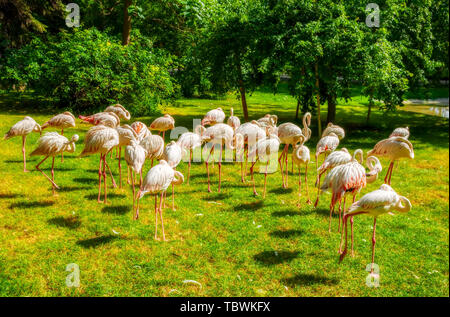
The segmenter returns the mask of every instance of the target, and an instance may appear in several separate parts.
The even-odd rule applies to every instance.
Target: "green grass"
[[[109,188],[110,203],[105,206],[96,202],[98,156],[77,159],[88,126],[80,124],[66,134],[79,133],[80,139],[75,154],[66,154],[64,164],[56,160],[55,180],[61,188],[56,196],[52,196],[50,184],[34,167],[40,158],[28,158],[28,168],[33,171],[25,175],[22,170],[20,137],[0,142],[2,176],[0,184],[0,296],[449,296],[449,123],[447,119],[402,111],[386,115],[374,110],[369,127],[364,125],[368,100],[356,95],[350,102],[340,101],[335,123],[345,126],[347,136],[340,144],[352,151],[360,147],[365,153],[379,140],[387,137],[394,127],[409,125],[416,159],[400,162],[394,170],[392,184],[395,190],[411,200],[413,208],[408,214],[384,215],[377,223],[377,245],[375,262],[380,266],[380,288],[367,288],[365,267],[370,262],[371,250],[372,219],[364,216],[355,217],[355,258],[348,256],[342,264],[338,263],[339,234],[334,216],[332,233],[328,233],[328,208],[330,195],[323,196],[317,210],[306,204],[297,208],[297,175],[290,175],[290,189],[282,190],[280,172],[269,175],[266,200],[252,195],[251,183],[241,184],[239,177],[239,164],[224,163],[222,193],[217,193],[217,164],[212,177],[212,193],[208,194],[204,164],[193,163],[190,186],[183,184],[176,188],[176,212],[167,207],[164,212],[166,233],[170,242],[154,241],[153,197],[145,196],[141,202],[141,215],[138,221],[132,220],[131,188],[125,185],[123,190]],[[220,106],[228,113],[231,105],[242,119],[239,103],[232,94],[220,100],[183,99],[165,110],[173,115],[178,126],[184,126],[192,130],[192,119],[201,118],[207,110]],[[256,92],[248,99],[251,118],[257,118],[267,113],[277,113],[280,122],[293,121],[296,101],[284,93]],[[17,121],[29,113],[41,124],[52,115],[46,109],[37,109],[29,99],[19,99],[15,94],[3,94],[0,103],[0,134],[4,133]],[[80,266],[81,284],[79,288],[66,288],[66,266],[71,262]],[[361,192],[366,193],[380,186],[387,168],[387,161],[382,159],[383,171],[378,181]],[[313,138],[307,144],[313,153],[317,139],[316,117],[313,117]],[[27,140],[28,154],[35,147],[39,134],[33,133]],[[309,187],[314,199],[314,162],[310,162]],[[257,190],[262,193],[263,174],[256,174]],[[115,159],[109,161],[117,180],[117,163]],[[190,278],[201,283],[202,287],[182,282]],[[187,164],[181,163],[178,168],[186,176]],[[134,118],[149,124],[154,117]],[[45,162],[45,171],[49,172],[49,162]],[[326,117],[326,105],[322,117]]]

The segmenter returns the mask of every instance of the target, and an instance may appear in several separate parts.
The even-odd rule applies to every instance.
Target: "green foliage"
[[[123,47],[116,39],[94,29],[82,30],[75,29],[73,33],[62,33],[45,41],[37,38],[20,50],[11,50],[6,57],[1,79],[9,86],[16,85],[25,85],[39,94],[49,97],[55,98],[57,106],[63,109],[71,109],[76,112],[86,113],[101,110],[108,104],[118,102],[124,105],[134,114],[144,114],[156,112],[159,105],[173,97],[176,89],[170,77],[168,70],[171,64],[171,59],[169,55],[160,50],[153,48],[151,43],[145,38],[136,33],[131,44]]]

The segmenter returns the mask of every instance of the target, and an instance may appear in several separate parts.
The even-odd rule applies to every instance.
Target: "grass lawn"
[[[217,163],[212,178],[213,192],[208,194],[205,167],[201,162],[193,164],[190,184],[176,187],[176,212],[167,207],[164,212],[167,243],[154,240],[153,197],[145,196],[141,202],[141,213],[139,221],[132,220],[131,187],[109,189],[109,205],[96,204],[98,156],[78,158],[88,126],[83,124],[66,131],[67,136],[77,132],[80,136],[75,154],[65,154],[64,164],[56,159],[55,181],[61,188],[56,196],[52,196],[50,183],[34,168],[40,157],[28,157],[28,174],[22,173],[21,138],[0,142],[1,159],[0,206],[0,296],[449,296],[449,119],[401,111],[386,115],[374,110],[369,127],[364,125],[368,101],[358,95],[348,102],[340,101],[335,122],[345,127],[347,136],[340,144],[352,152],[360,147],[366,153],[378,141],[389,136],[394,127],[409,125],[416,159],[399,162],[393,173],[392,185],[398,193],[410,199],[413,209],[407,214],[385,215],[377,221],[377,245],[375,261],[380,266],[380,288],[366,287],[366,266],[371,260],[371,240],[373,219],[365,216],[355,217],[355,257],[348,256],[342,263],[338,263],[338,250],[340,235],[337,231],[337,219],[333,218],[333,232],[328,234],[328,208],[331,195],[324,195],[317,209],[303,203],[301,208],[297,207],[297,172],[289,176],[289,189],[282,189],[280,172],[269,175],[266,200],[252,195],[251,183],[241,184],[238,164],[224,163],[222,193],[217,193]],[[242,118],[240,105],[232,94],[220,100],[182,99],[164,110],[174,116],[177,126],[184,126],[192,131],[192,119],[201,118],[207,110],[221,106],[228,115],[230,106]],[[29,99],[20,100],[12,94],[3,94],[0,100],[0,135],[6,133],[11,126],[27,114],[42,124],[55,112],[44,108],[40,110]],[[248,98],[251,118],[257,119],[267,113],[277,113],[280,122],[293,121],[296,102],[284,92],[276,95],[259,91]],[[79,264],[81,284],[79,288],[68,288],[65,283],[68,263]],[[363,190],[363,194],[380,187],[389,163],[382,158],[383,171],[378,181]],[[313,158],[309,170],[309,188],[314,199],[315,162]],[[313,153],[318,140],[316,122],[313,116],[313,138],[306,144]],[[27,154],[35,148],[39,135],[33,132],[27,140]],[[262,193],[263,174],[256,174],[257,190]],[[117,182],[117,161],[109,160]],[[150,124],[154,117],[132,118]],[[177,169],[186,175],[187,163],[181,163]],[[196,280],[203,286],[186,283],[182,280]],[[48,173],[51,163],[49,159],[43,166]],[[326,119],[326,105],[321,117]]]

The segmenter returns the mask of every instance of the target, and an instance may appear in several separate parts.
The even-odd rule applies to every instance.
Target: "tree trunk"
[[[321,125],[320,106],[320,90],[319,81],[318,68],[318,64],[316,60],[315,67],[315,74],[316,80],[315,84],[316,90],[316,98],[317,110],[318,128],[318,134],[320,137],[322,132]]]
[[[369,98],[369,104],[367,116],[366,120],[366,124],[368,124],[370,119],[371,111],[371,110],[373,103],[372,95],[370,95]]]
[[[298,120],[299,109],[300,105],[300,99],[297,99],[297,103],[296,112],[295,119]]]
[[[336,97],[333,93],[329,93],[328,95],[327,93],[328,112],[327,113],[327,123],[336,121],[335,120],[336,110]]]
[[[122,45],[128,45],[130,41],[131,23],[131,17],[128,13],[128,9],[131,4],[132,4],[132,0],[125,0],[124,3],[124,19],[122,37]]]
[[[246,94],[245,87],[242,74],[242,70],[240,62],[240,60],[237,61],[238,69],[238,81],[240,94],[243,112],[245,121],[248,121],[248,111],[246,99]]]

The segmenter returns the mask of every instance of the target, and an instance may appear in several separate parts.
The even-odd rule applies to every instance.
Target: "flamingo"
[[[135,208],[135,202],[136,198],[135,191],[135,178],[132,172],[140,174],[140,188],[142,184],[142,169],[145,162],[146,157],[147,153],[145,149],[134,139],[130,139],[130,144],[126,146],[124,156],[124,158],[128,165],[131,169],[131,173],[133,192],[133,212]]]
[[[280,140],[276,134],[271,134],[268,138],[262,139],[257,142],[254,148],[253,153],[251,153],[251,157],[257,155],[257,157],[252,164],[250,169],[251,175],[251,179],[253,182],[253,189],[254,195],[259,195],[256,191],[254,178],[253,175],[253,170],[254,166],[258,160],[263,161],[261,162],[266,162],[264,184],[263,197],[265,199],[268,168],[270,162],[270,158],[272,153],[278,153],[279,148],[280,144]]]
[[[173,168],[175,170],[178,165],[181,161],[183,154],[187,152],[177,143],[174,141],[172,141],[168,144],[167,144],[164,150],[162,158],[167,162],[169,166]],[[174,201],[174,186],[172,183],[172,210],[175,210]]]
[[[375,182],[378,178],[379,173],[382,171],[382,166],[378,158],[374,156],[368,156],[366,160],[366,164],[369,169],[369,171],[366,175],[366,183],[369,184]]]
[[[75,118],[73,114],[67,111],[65,112],[57,115],[53,117],[42,125],[42,129],[44,129],[49,126],[59,128],[61,129],[61,135],[65,134],[64,133],[64,128],[75,127]],[[63,162],[63,151],[61,154],[61,162]]]
[[[22,136],[22,142],[23,164],[23,172],[30,172],[26,168],[26,153],[25,149],[26,139],[27,135],[32,132],[39,132],[41,135],[42,131],[41,126],[32,118],[27,115],[24,119],[18,122],[12,126],[8,132],[4,135],[3,139],[6,140],[13,137],[18,136]]]
[[[389,138],[396,137],[402,137],[406,139],[408,139],[410,134],[409,129],[409,127],[404,127],[406,128],[400,127],[395,129],[394,130],[389,137]]]
[[[138,141],[140,142],[145,138],[152,134],[151,133],[147,126],[142,122],[138,121],[136,121],[132,123],[131,126],[135,132],[136,132],[138,137]]]
[[[162,211],[162,206],[163,196],[167,189],[170,184],[179,185],[184,181],[183,175],[178,171],[176,171],[172,168],[169,165],[165,160],[161,160],[158,164],[151,168],[144,179],[140,189],[137,194],[138,199],[137,203],[137,207],[135,217],[136,220],[139,215],[139,203],[141,198],[147,193],[155,195],[155,239],[158,240],[157,233],[157,214],[159,211],[162,228],[163,236],[163,240],[166,241],[164,230],[164,225]],[[160,198],[159,209],[157,201],[158,199],[158,194],[160,194]]]
[[[199,125],[194,129],[194,132],[186,132],[182,134],[176,142],[181,148],[185,150],[189,150],[188,174],[187,177],[187,185],[189,185],[190,172],[192,156],[193,156],[193,150],[198,147],[202,146],[202,133],[206,130],[203,126]]]
[[[205,161],[207,171],[208,181],[208,192],[211,192],[210,186],[209,167],[209,159],[213,151],[216,144],[220,144],[220,152],[218,164],[219,166],[219,179],[218,192],[220,192],[221,186],[221,175],[222,147],[224,143],[227,148],[233,150],[238,148],[241,146],[237,146],[237,143],[241,144],[244,138],[241,134],[237,133],[235,134],[230,126],[226,124],[222,123],[218,123],[213,125],[206,129],[202,135],[202,142],[209,142],[211,145],[211,150],[208,157]],[[233,139],[236,135],[236,146],[233,145]]]
[[[105,168],[108,167],[113,183],[113,187],[116,187],[114,179],[108,165],[106,161],[106,155],[115,147],[119,144],[119,135],[116,129],[112,128],[102,125],[97,125],[89,129],[85,137],[84,142],[85,147],[79,157],[83,157],[91,154],[100,153],[99,172],[99,177],[98,198],[97,202],[100,203],[101,187],[101,177],[103,174],[104,190],[104,203],[107,204],[107,196],[106,173]],[[102,169],[102,161],[103,163],[103,172]]]
[[[121,165],[121,150],[123,146],[127,146],[131,144],[131,141],[134,141],[138,139],[138,136],[134,129],[130,126],[130,125],[126,124],[125,125],[117,127],[116,129],[118,133],[119,137],[119,144],[117,145],[118,151],[118,156],[119,178],[119,188],[122,188]],[[128,173],[130,168],[131,167],[128,167]]]
[[[234,111],[232,107],[230,110],[230,116],[227,121],[227,124],[232,127],[234,131],[241,125],[240,119],[236,116],[234,116]]]
[[[237,135],[242,135],[244,139],[244,150],[241,155],[241,181],[245,184],[245,179],[247,168],[248,156],[249,152],[253,150],[258,141],[266,139],[267,134],[265,130],[260,127],[257,121],[253,120],[253,121],[245,123],[241,125],[236,129],[235,134],[235,139]],[[245,151],[245,170],[243,167],[243,161],[244,161],[243,157]],[[252,161],[253,163],[253,159],[251,156]]]
[[[257,120],[257,122],[261,125],[259,126],[265,127],[267,126],[276,127],[276,126],[278,119],[277,115],[266,114],[265,116]]]
[[[55,156],[65,151],[72,153],[76,150],[75,143],[79,140],[79,136],[76,134],[73,135],[70,141],[65,137],[61,135],[56,132],[47,132],[39,139],[39,143],[37,148],[29,156],[45,156],[43,160],[36,165],[36,169],[42,173],[52,184],[52,190],[55,195],[55,188],[59,189],[58,185],[54,181],[54,168]],[[39,167],[46,159],[51,156],[52,158],[51,178],[44,173]]]
[[[319,156],[323,153],[325,153],[325,157],[336,149],[339,144],[339,139],[337,135],[333,132],[331,132],[327,135],[322,137],[319,141],[316,146],[316,152],[315,156],[316,162],[316,171],[318,168],[318,160]]]
[[[150,130],[156,130],[160,132],[158,133],[164,132],[162,137],[164,140],[165,136],[165,131],[170,130],[172,130],[175,126],[175,119],[168,114],[166,114],[162,117],[157,118],[151,123],[150,128]]]
[[[360,190],[366,186],[366,173],[365,169],[358,161],[356,157],[359,156],[361,164],[363,159],[363,151],[359,149],[354,152],[352,160],[348,163],[334,167],[326,176],[323,184],[320,189],[324,192],[331,189],[332,193],[332,197],[330,205],[329,232],[331,232],[331,219],[332,213],[337,202],[339,201],[339,227],[340,229],[341,209],[341,202],[344,197],[343,206],[345,212],[345,198],[347,194],[353,194],[353,201]],[[353,229],[353,221],[351,218],[351,225]]]
[[[151,162],[151,167],[153,167],[153,163],[154,159],[158,160],[162,157],[164,149],[164,141],[162,137],[158,135],[153,135],[150,133],[144,138],[140,141],[141,147],[142,145],[147,152],[147,159],[152,161]]]
[[[411,202],[406,197],[398,195],[388,184],[382,184],[379,189],[371,192],[365,195],[359,200],[351,205],[348,211],[344,213],[343,222],[344,222],[346,235],[345,240],[345,247],[340,256],[340,261],[343,260],[347,252],[347,218],[358,215],[365,214],[374,217],[372,240],[372,264],[371,273],[373,273],[373,268],[375,252],[375,247],[376,241],[375,237],[376,231],[376,225],[377,217],[383,214],[390,213],[393,211],[397,211],[403,213],[409,212],[412,207]],[[342,235],[341,237],[340,249],[342,249]]]
[[[311,131],[312,130],[308,129],[308,134],[310,135],[304,136],[302,135],[299,139],[297,144],[295,144],[292,154],[292,159],[294,163],[298,166],[299,176],[299,189],[298,194],[299,200],[297,206],[300,207],[301,189],[301,165],[304,164],[305,166],[305,177],[304,181],[306,185],[307,200],[307,204],[311,204],[308,188],[307,175],[308,169],[308,165],[310,161],[310,152],[308,147],[304,145],[305,140],[310,138]]]
[[[334,168],[334,167],[348,163],[352,160],[352,156],[351,156],[346,148],[341,148],[343,149],[332,152],[329,156],[328,155],[322,164],[317,170],[318,173],[315,186],[316,185],[318,189],[317,196],[314,206],[316,208],[318,204],[320,195],[320,180],[322,175],[326,172]],[[353,158],[354,158],[358,151],[355,151]],[[362,156],[362,151],[361,154]]]
[[[115,128],[119,126],[120,124],[120,119],[116,113],[112,112],[101,112],[90,116],[85,116],[79,115],[79,118],[84,122],[89,123],[95,125],[103,125],[108,127]]]
[[[116,105],[111,105],[106,108],[104,112],[114,112],[120,119],[125,120],[130,120],[131,116],[129,111],[124,108],[121,104],[114,104]]]
[[[341,127],[330,122],[329,122],[326,129],[322,132],[322,138],[328,135],[330,135],[330,133],[334,133],[339,139],[340,140],[344,138],[345,136],[345,130]]]
[[[215,109],[208,111],[202,120],[201,123],[202,126],[209,125],[213,126],[214,125],[218,123],[223,123],[225,119],[225,114],[221,108],[220,107]]]
[[[301,135],[306,136],[308,128],[311,122],[311,113],[308,112],[304,114],[302,121],[303,121],[303,129],[294,124],[290,122],[281,124],[277,129],[279,138],[280,138],[282,144],[286,144],[278,160],[280,166],[280,170],[282,175],[282,180],[283,188],[288,188],[288,173],[286,173],[286,180],[284,179],[283,162],[282,164],[284,158],[285,162],[285,166],[286,172],[288,171],[288,153],[289,145],[293,146],[298,143]],[[304,142],[308,142],[308,139],[305,139]]]
[[[414,159],[414,153],[413,146],[410,141],[402,137],[394,137],[382,140],[377,143],[372,150],[367,153],[369,156],[374,155],[389,158],[390,164],[384,180],[384,182],[390,185],[392,173],[395,161],[404,158]]]

